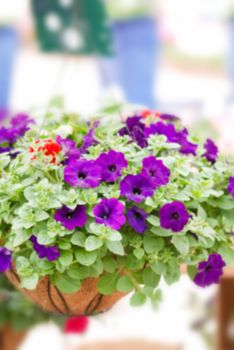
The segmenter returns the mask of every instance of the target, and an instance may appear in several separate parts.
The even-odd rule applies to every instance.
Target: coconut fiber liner
[[[72,315],[76,316],[81,315],[85,315],[89,316],[104,312],[111,308],[118,300],[119,300],[126,295],[124,293],[116,292],[111,295],[105,296],[101,294],[97,291],[98,278],[89,278],[83,281],[80,291],[70,294],[61,293],[56,286],[51,283],[48,277],[46,277],[40,280],[35,290],[29,290],[20,288],[20,280],[14,268],[6,272],[6,274],[10,282],[28,298],[47,312],[58,313],[66,315]]]
[[[26,336],[26,331],[17,332],[13,330],[10,326],[6,326],[0,329],[0,349],[3,350],[18,350],[21,344]]]

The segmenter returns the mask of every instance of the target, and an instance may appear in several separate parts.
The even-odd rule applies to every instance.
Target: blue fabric
[[[156,103],[154,95],[154,89],[156,81],[155,73],[159,58],[160,48],[160,42],[157,36],[157,27],[154,20],[149,18],[140,18],[136,19],[118,21],[113,24],[113,32],[116,55],[111,59],[103,59],[101,63],[103,76],[103,81],[106,86],[114,83],[120,85],[124,92],[127,102],[146,105],[150,108],[156,108]]]
[[[230,29],[229,48],[229,71],[231,83],[232,91],[232,95],[234,98],[234,20],[231,20],[230,22],[229,31]]]
[[[12,72],[14,59],[18,44],[18,37],[16,32],[13,28],[9,27],[0,27],[0,108],[9,109],[9,104],[10,92]]]

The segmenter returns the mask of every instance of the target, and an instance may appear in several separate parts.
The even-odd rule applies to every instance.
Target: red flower
[[[147,118],[152,115],[153,116],[156,118],[160,118],[160,114],[161,116],[160,112],[149,110],[143,110],[141,113],[141,117],[143,118]]]
[[[67,320],[64,327],[64,332],[67,334],[84,334],[87,330],[89,323],[89,319],[85,316],[80,316],[76,317],[72,317],[68,319]]]
[[[46,140],[42,140],[44,141],[38,140],[34,143],[37,145],[41,144],[40,145],[39,147],[36,147],[36,151],[33,147],[28,148],[30,153],[39,152],[43,152],[45,156],[51,156],[52,158],[51,163],[54,164],[56,163],[56,156],[61,150],[61,149],[60,145],[56,142],[50,139]],[[35,160],[36,158],[36,156],[35,156],[30,159]]]

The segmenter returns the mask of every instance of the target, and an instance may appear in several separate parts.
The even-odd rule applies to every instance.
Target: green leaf
[[[191,280],[194,280],[194,278],[197,273],[197,271],[198,271],[196,266],[187,266],[187,273]]]
[[[124,256],[125,252],[124,254],[124,249],[122,243],[118,241],[114,242],[108,241],[107,240],[106,245],[108,249],[108,250],[117,255]]]
[[[81,280],[91,277],[97,277],[101,274],[97,274],[97,273],[96,269],[92,266],[86,267],[88,266],[80,266],[80,265],[78,262],[77,264],[70,266],[66,271],[66,272],[71,278]],[[96,264],[95,265],[96,267]]]
[[[140,248],[136,248],[135,250],[134,248],[134,255],[135,255],[137,259],[141,260],[144,256],[145,254],[144,249]]]
[[[58,247],[63,250],[71,250],[71,246],[70,242],[62,240],[58,242]]]
[[[66,274],[67,273],[70,278],[71,276],[71,278],[76,280],[76,279],[80,280],[83,279],[83,275],[81,271],[81,268],[78,263],[72,265],[66,270]]]
[[[39,244],[45,245],[49,245],[54,243],[55,242],[55,238],[51,238],[48,234],[46,230],[44,230],[40,231],[37,235],[37,239]]]
[[[102,247],[103,243],[103,241],[102,241],[98,238],[94,236],[89,236],[86,240],[85,245],[85,249],[88,251],[93,251],[101,247]]]
[[[111,257],[106,256],[106,257],[103,258],[104,270],[109,273],[114,273],[117,267],[117,263],[115,259]]]
[[[34,290],[36,287],[38,283],[39,279],[39,278],[38,274],[35,273],[31,275],[26,277],[21,277],[21,285],[20,283],[21,288],[24,288],[30,290]]]
[[[234,263],[234,249],[230,248],[232,247],[228,247],[224,245],[220,247],[218,251],[219,254],[222,255],[223,258],[227,265],[233,265]]]
[[[219,198],[209,199],[209,204],[214,207],[224,209],[222,210],[227,210],[234,209],[234,200],[231,198],[225,197],[221,197],[223,198]]]
[[[162,238],[158,238],[147,236],[145,236],[143,241],[143,245],[145,250],[148,254],[153,253],[159,252],[159,251],[163,249],[164,245],[164,240]]]
[[[30,277],[33,273],[33,269],[31,265],[29,260],[24,257],[20,256],[16,258],[16,269],[20,277]]]
[[[98,292],[104,295],[109,295],[113,294],[116,290],[117,280],[118,282],[118,277],[119,277],[117,273],[113,273],[115,274],[106,274],[99,279],[98,286]]]
[[[160,225],[159,218],[155,215],[150,215],[147,219],[148,222],[154,226],[159,227]]]
[[[166,271],[166,264],[160,261],[159,261],[156,263],[151,264],[151,267],[154,272],[159,275],[161,275],[165,273]]]
[[[190,246],[189,245],[189,241],[187,237],[186,236],[182,236],[176,235],[172,238],[172,242],[178,251],[183,255],[187,255],[189,251]]]
[[[88,266],[93,265],[97,258],[97,253],[96,251],[90,252],[88,252],[82,249],[78,249],[75,251],[75,255],[77,260],[81,265]]]
[[[159,283],[161,277],[149,268],[146,268],[143,272],[143,283],[147,286],[155,288]]]
[[[129,292],[134,289],[134,285],[133,284],[129,278],[128,276],[121,276],[118,281],[117,284],[117,290],[120,292],[126,293]]]
[[[85,247],[86,236],[85,235],[83,232],[76,232],[72,235],[71,239],[71,243],[76,246],[83,247]]]
[[[113,242],[117,241],[121,241],[122,239],[122,235],[117,231],[111,230],[108,234],[108,238],[106,238],[110,241],[114,241]]]
[[[197,212],[198,216],[199,216],[204,219],[208,218],[207,217],[206,211],[204,209],[200,204],[198,208],[198,214]]]
[[[13,243],[14,247],[15,247],[19,246],[30,238],[31,234],[31,233],[24,229],[19,229],[18,231],[17,229],[17,234],[15,234],[14,242]]]
[[[62,265],[68,267],[66,266],[70,266],[73,260],[73,256],[72,252],[67,251],[63,251],[62,250],[61,255],[59,259],[59,261]]]
[[[151,232],[158,236],[163,237],[168,237],[173,235],[173,232],[170,230],[166,230],[159,227],[152,227],[151,230]]]
[[[45,220],[49,218],[49,214],[47,212],[40,210],[39,210],[35,212],[35,216],[36,222],[40,222]]]
[[[137,307],[141,306],[145,304],[147,299],[145,295],[141,292],[140,291],[136,291],[131,298],[130,301],[131,306]]]
[[[61,292],[69,294],[72,293],[74,293],[80,290],[81,286],[81,282],[77,279],[73,279],[67,274],[58,274],[53,278],[53,282]]]
[[[96,235],[100,235],[102,232],[102,231],[106,229],[104,225],[97,224],[95,223],[91,223],[90,225],[86,225],[88,226],[87,229],[90,233],[92,233]]]
[[[163,298],[162,295],[162,291],[159,289],[155,291],[151,297],[151,299],[152,305],[154,309],[157,309],[160,304],[161,303]]]
[[[135,257],[136,256],[132,254],[128,254],[127,257],[124,257],[122,263],[127,269],[132,270],[139,270],[143,268],[145,263],[144,259],[139,260],[139,259]]]
[[[173,265],[169,265],[167,268],[166,272],[164,274],[164,278],[168,285],[170,285],[176,282],[180,279],[180,267],[175,264]]]

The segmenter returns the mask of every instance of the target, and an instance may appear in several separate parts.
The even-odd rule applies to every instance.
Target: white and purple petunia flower
[[[206,151],[203,155],[207,160],[213,164],[215,163],[218,157],[219,152],[218,148],[214,142],[210,139],[207,139],[205,144],[204,147]]]
[[[101,167],[102,171],[102,180],[107,183],[112,183],[116,181],[121,175],[121,171],[128,166],[128,163],[123,153],[114,151],[115,150],[111,150],[107,153],[102,153],[97,160],[97,164]]]
[[[139,174],[140,175],[128,175],[121,181],[120,186],[121,196],[125,196],[128,200],[138,203],[140,203],[146,199],[148,197],[149,197],[153,196],[154,192],[154,187],[150,181],[145,177]]]
[[[198,272],[195,276],[194,281],[197,285],[204,288],[209,286],[213,284],[218,284],[223,274],[223,270],[226,265],[222,258],[223,257],[219,254],[211,254],[208,259],[207,261],[200,262],[198,266]]]
[[[143,235],[148,228],[148,226],[146,222],[148,215],[144,210],[135,206],[132,206],[127,212],[127,216],[129,225],[138,233]]]
[[[152,184],[155,190],[161,186],[165,185],[169,183],[170,175],[170,170],[166,167],[162,161],[163,160],[158,160],[153,156],[149,156],[143,160],[143,165],[141,173],[141,175],[147,178]]]
[[[190,218],[190,214],[189,214],[185,205],[181,202],[176,201],[174,202],[165,204],[159,211],[160,223],[161,227],[165,229],[171,230],[174,232],[179,232],[183,230],[183,229],[187,224]]]
[[[86,211],[86,207],[82,205],[78,205],[75,209],[71,209],[65,206],[55,211],[54,218],[57,222],[60,222],[62,226],[66,228],[68,230],[73,230],[77,228],[82,228],[86,224],[87,218]]]
[[[62,149],[62,153],[64,157],[69,159],[69,160],[73,158],[77,159],[80,158],[80,151],[77,147],[77,146],[76,142],[68,138],[62,138],[59,134],[56,139],[56,142],[60,145]]]
[[[229,193],[230,193],[233,198],[234,198],[234,177],[230,177],[229,182],[228,188],[227,189]]]
[[[100,166],[98,165],[96,161],[90,160],[80,159],[82,160],[71,159],[64,169],[64,178],[65,182],[69,183],[72,187],[89,188],[97,188],[99,185],[102,179],[102,170]]]
[[[5,273],[8,269],[11,269],[12,265],[12,252],[8,249],[4,247],[0,247],[0,271],[1,273]]]
[[[126,216],[125,218],[124,211],[125,207],[124,206],[121,202],[114,198],[108,199],[103,198],[99,204],[98,204],[94,207],[93,212],[95,216],[96,223],[101,224],[103,224],[110,227],[115,230],[119,230],[124,225],[126,221]]]
[[[34,236],[31,236],[30,240],[33,244],[33,248],[34,250],[37,254],[40,259],[44,259],[45,258],[49,261],[51,262],[56,260],[60,257],[60,253],[59,249],[55,246],[46,246],[38,243],[37,237],[33,235]]]

